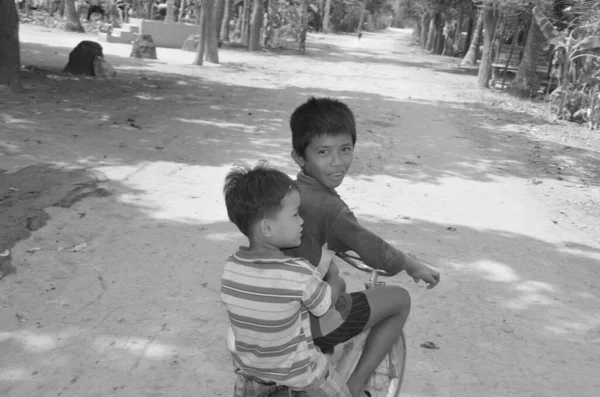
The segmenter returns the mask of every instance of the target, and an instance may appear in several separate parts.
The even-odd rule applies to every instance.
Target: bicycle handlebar
[[[361,258],[354,254],[349,252],[340,252],[335,255],[343,260],[357,269],[366,272],[371,273],[375,272],[379,275],[387,277],[391,277],[393,275],[388,272],[383,270],[373,268],[364,263]]]

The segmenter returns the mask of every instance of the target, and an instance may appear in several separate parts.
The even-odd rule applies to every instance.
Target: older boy
[[[298,185],[282,172],[259,165],[253,169],[245,168],[234,169],[227,175],[224,190],[226,206],[229,218],[249,240],[249,247],[241,247],[225,264],[222,280],[221,296],[228,313],[231,326],[227,337],[228,347],[233,357],[238,374],[235,391],[235,397],[254,397],[275,384],[286,386],[294,390],[303,390],[313,397],[351,397],[350,391],[322,353],[313,344],[309,315],[320,316],[327,312],[336,301],[340,286],[334,275],[327,283],[322,280],[331,265],[332,252],[324,250],[324,258],[315,267],[302,258],[292,258],[282,254],[281,249],[300,245],[303,220],[299,215],[300,197]]]
[[[328,98],[310,98],[307,102],[298,107],[291,116],[290,125],[292,132],[292,157],[301,169],[297,179],[301,196],[300,215],[305,222],[300,246],[285,250],[286,254],[305,258],[315,266],[320,262],[322,244],[327,243],[329,248],[337,252],[354,251],[370,266],[395,274],[404,270],[417,282],[423,279],[431,289],[436,286],[440,279],[439,273],[393,247],[376,235],[361,226],[345,203],[334,190],[341,184],[352,163],[356,141],[356,127],[352,111],[342,102]],[[389,286],[347,295],[341,294],[336,307],[341,315],[336,325],[331,322],[336,316],[324,315],[329,318],[321,332],[313,326],[314,343],[324,351],[329,351],[336,345],[344,342],[366,330],[371,329],[362,355],[347,384],[354,397],[368,395],[364,390],[367,381],[398,338],[410,311],[410,296],[404,288]]]

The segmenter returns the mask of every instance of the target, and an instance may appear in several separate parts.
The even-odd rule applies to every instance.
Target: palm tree
[[[540,51],[542,47],[542,42],[544,37],[539,25],[533,17],[527,37],[522,60],[516,75],[513,85],[516,90],[528,90],[532,89],[536,92],[539,87],[536,70],[538,65]]]
[[[421,30],[420,34],[421,34],[420,38],[421,44],[422,49],[425,49],[427,45],[427,40],[430,26],[431,22],[431,17],[429,11],[424,11],[424,12],[421,17]]]
[[[217,36],[218,40],[219,38],[222,26],[222,22],[224,17],[226,0],[216,0],[215,9],[215,25]]]
[[[79,15],[76,9],[75,4],[75,0],[65,0],[65,11],[67,18],[65,26],[65,31],[81,33],[84,33],[84,30],[80,22]]]
[[[324,15],[323,22],[323,32],[325,33],[329,33],[330,14],[331,8],[331,0],[326,0],[325,5]]]
[[[492,64],[492,44],[493,38],[496,32],[496,28],[499,17],[497,10],[494,4],[486,4],[482,11],[484,28],[483,37],[484,41],[482,59],[479,68],[477,81],[479,86],[484,88],[488,88],[492,70],[491,66]]]
[[[362,32],[362,28],[364,23],[364,18],[367,11],[367,4],[368,0],[364,0],[363,7],[361,11],[361,12],[358,25],[357,32]]]
[[[249,45],[248,49],[251,51],[260,51],[260,33],[263,23],[264,7],[263,0],[253,0],[253,12],[251,21]]]
[[[231,18],[231,14],[233,6],[233,0],[224,0],[224,13],[223,18],[220,29],[220,40],[224,41],[229,42],[229,25]]]
[[[206,11],[207,15],[206,28],[206,49],[205,60],[212,63],[219,63],[218,50],[218,38],[216,25],[215,4],[215,0],[206,0]]]
[[[198,42],[198,46],[194,64],[199,66],[203,65],[203,61],[205,53],[206,44],[207,28],[207,21],[208,17],[206,4],[209,0],[201,0],[196,3],[196,12],[199,17],[199,27],[200,32]]]
[[[14,92],[22,92],[22,87],[20,77],[20,70],[21,66],[20,57],[19,30],[19,19],[14,0],[0,0],[0,85],[9,85]]]
[[[483,27],[483,12],[479,10],[475,28],[471,40],[468,51],[467,52],[461,63],[461,66],[471,66],[476,64],[479,45],[481,38]]]

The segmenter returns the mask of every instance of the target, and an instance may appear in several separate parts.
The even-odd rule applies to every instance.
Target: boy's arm
[[[357,253],[365,263],[371,267],[383,270],[393,275],[405,270],[415,281],[422,280],[426,282],[429,288],[433,288],[441,280],[438,272],[430,268],[414,258],[405,254],[392,246],[377,235],[361,226],[351,211],[346,208],[338,217],[328,236],[329,247],[337,252],[353,251]]]
[[[317,271],[323,276],[323,280],[331,287],[331,306],[334,306],[339,296],[340,292],[345,292],[345,283],[339,275],[339,269],[335,262],[336,257],[334,252],[328,249],[326,243],[322,248],[322,252],[320,261],[317,267]]]
[[[315,316],[319,317],[326,313],[337,300],[339,293],[335,293],[335,300],[333,300],[334,296],[334,292],[331,286],[323,280],[323,276],[308,262],[306,262],[306,266],[311,269],[312,273],[308,278],[303,291],[302,301],[305,307]]]

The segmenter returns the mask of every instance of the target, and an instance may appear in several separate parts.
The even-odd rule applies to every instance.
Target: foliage
[[[550,112],[556,117],[572,121],[585,121],[587,115],[594,112],[594,104],[597,95],[596,90],[600,83],[598,79],[600,62],[600,56],[596,54],[600,49],[600,36],[586,35],[585,29],[581,27],[575,27],[569,31],[560,32],[553,26],[543,10],[543,5],[538,0],[532,13],[550,44],[554,45],[559,73],[558,77],[560,85],[550,96]]]
[[[331,19],[330,24],[332,31],[337,32],[351,32],[355,30],[358,25],[360,18],[360,14],[363,9],[363,2],[359,0],[333,0],[332,3]]]
[[[600,34],[600,1],[582,0],[576,0],[575,3],[568,11],[572,16],[572,23],[580,28],[588,34],[595,35]]]

